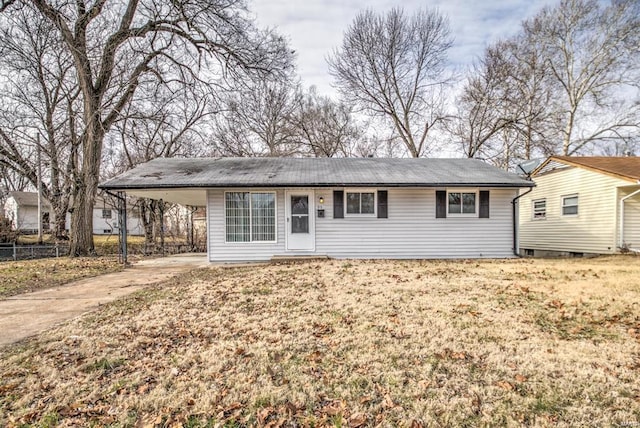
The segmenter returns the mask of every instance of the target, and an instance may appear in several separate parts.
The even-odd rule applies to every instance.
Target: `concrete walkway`
[[[166,279],[193,268],[210,266],[205,254],[189,254],[139,261],[124,271],[75,281],[65,285],[10,297],[0,301],[0,346],[4,346],[41,332],[59,323],[75,317],[96,308],[98,305],[110,302],[152,284]]]

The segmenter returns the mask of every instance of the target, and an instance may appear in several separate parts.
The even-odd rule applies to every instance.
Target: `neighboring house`
[[[10,192],[4,206],[5,216],[12,221],[12,228],[23,233],[38,233],[38,222],[37,218],[38,196],[37,192]],[[118,215],[117,208],[98,195],[93,211],[93,233],[99,235],[117,233],[118,227]],[[141,235],[145,232],[136,210],[129,209],[128,213],[127,224],[128,233],[134,235]],[[43,198],[42,203],[42,225],[45,232],[50,231],[53,218],[53,211],[50,202]],[[70,224],[70,215],[66,214],[66,229],[69,230]]]
[[[532,178],[536,184],[535,188],[520,199],[520,247],[523,255],[562,255],[609,254],[630,248],[640,249],[640,157],[570,157],[552,156],[532,172]]]
[[[208,259],[213,262],[268,260],[275,256],[325,256],[337,258],[435,258],[510,257],[514,255],[515,225],[512,203],[520,188],[534,186],[531,182],[475,159],[279,158],[217,158],[181,159],[154,159],[100,185],[105,189],[125,191],[129,194],[194,206],[207,206]]]
[[[11,191],[4,204],[4,215],[11,221],[12,229],[26,234],[33,233],[37,233],[39,228],[38,221],[38,193],[34,192]],[[41,202],[42,226],[42,230],[46,232],[50,230],[53,218],[51,205],[44,197]]]
[[[93,235],[105,235],[118,233],[119,227],[119,220],[117,204],[98,195],[95,202],[93,212]],[[127,233],[131,235],[144,235],[144,228],[137,208],[128,206],[127,211]]]

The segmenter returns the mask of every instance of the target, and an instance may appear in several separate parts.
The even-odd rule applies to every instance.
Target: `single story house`
[[[631,249],[640,249],[640,157],[576,157],[552,156],[535,169],[531,176],[537,186],[520,199],[520,248],[523,255],[565,255],[610,254]]]
[[[10,220],[12,229],[26,234],[33,233],[37,233],[39,228],[38,219],[38,193],[32,192],[10,191],[5,201],[4,206],[4,217]],[[41,202],[42,230],[46,231],[50,230],[51,224],[53,217],[51,204],[44,197]]]
[[[266,261],[276,256],[326,256],[334,258],[447,258],[512,257],[517,246],[516,216],[513,203],[522,188],[533,187],[532,182],[474,159],[292,158],[200,158],[194,159],[160,158],[140,165],[102,184],[101,188],[185,205],[206,206],[208,258],[211,262]]]
[[[27,234],[38,232],[38,192],[9,192],[4,208],[4,214],[12,223],[12,229]],[[93,233],[99,235],[117,233],[118,225],[118,213],[115,204],[97,195],[93,211]],[[134,235],[144,235],[144,229],[141,220],[134,210],[129,210],[128,215],[128,221],[127,225],[128,233]],[[47,233],[51,228],[53,220],[53,211],[49,200],[42,199],[42,230]],[[70,225],[70,214],[67,213],[65,222],[67,231]]]

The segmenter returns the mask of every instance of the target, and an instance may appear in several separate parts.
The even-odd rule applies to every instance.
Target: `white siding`
[[[626,245],[634,249],[640,249],[640,194],[626,200],[624,204],[624,233],[623,238]],[[631,191],[621,192],[621,198],[633,192]]]
[[[117,209],[108,207],[106,208],[93,208],[93,233],[97,235],[110,234],[119,234],[119,217]],[[142,224],[142,219],[133,215],[131,211],[127,211],[127,231],[128,235],[144,235],[144,228]],[[103,218],[103,209],[110,209],[111,213],[111,218]],[[69,228],[70,222],[70,217],[67,222],[67,228]]]
[[[536,186],[533,191],[520,199],[519,215],[520,231],[520,248],[549,251],[596,253],[614,253],[616,249],[618,208],[617,187],[630,184],[623,180],[581,168],[567,168],[534,177]],[[562,196],[577,194],[579,199],[578,216],[562,216]],[[532,215],[532,201],[546,198],[546,218],[533,220]]]
[[[93,234],[101,235],[102,234],[108,234],[117,233],[118,225],[118,215],[116,209],[112,209],[108,208],[93,208]],[[111,218],[103,218],[103,209],[111,211]]]
[[[335,258],[452,258],[511,257],[513,244],[511,200],[517,195],[517,189],[490,189],[490,218],[435,218],[435,189],[414,188],[398,189],[393,188],[376,190],[388,190],[388,219],[348,217],[343,219],[333,219],[333,191],[342,189],[324,188],[315,190],[316,205],[320,197],[324,198],[325,218],[316,218],[316,250],[313,254],[325,255]],[[224,190],[208,190],[209,252],[210,261],[236,261],[267,260],[275,255],[309,254],[309,252],[287,252],[285,245],[285,212],[284,189],[277,190],[277,243],[225,243],[224,228]]]
[[[38,230],[38,211],[37,207],[33,206],[16,206],[15,211],[15,216],[13,219],[14,228],[17,230],[30,231],[34,231]],[[42,209],[42,214],[43,214],[49,211],[45,209]]]
[[[11,221],[11,226],[13,230],[17,229],[18,207],[16,202],[13,197],[9,197],[6,201],[4,207],[4,216]]]

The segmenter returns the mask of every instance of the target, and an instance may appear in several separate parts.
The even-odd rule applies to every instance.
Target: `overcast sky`
[[[332,50],[341,44],[343,34],[359,11],[368,8],[384,13],[395,6],[401,5],[408,13],[423,7],[437,8],[449,18],[452,34],[455,40],[449,56],[452,67],[463,69],[482,53],[486,45],[502,37],[507,37],[516,33],[522,20],[536,14],[543,6],[556,3],[556,0],[432,0],[428,1],[406,0],[402,2],[383,0],[252,0],[251,6],[261,26],[275,27],[282,34],[289,38],[291,46],[297,53],[298,72],[305,86],[315,85],[322,94],[335,95],[325,58]]]

